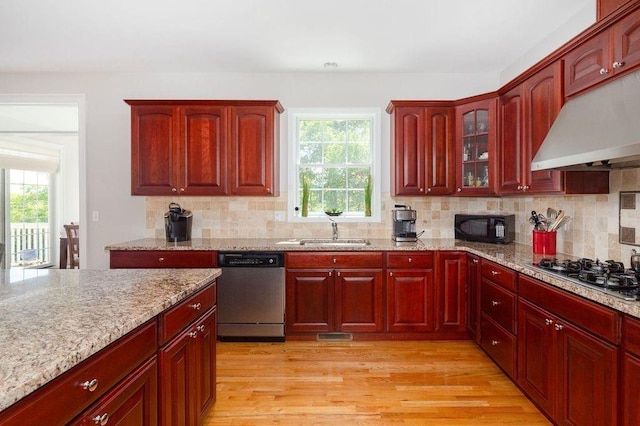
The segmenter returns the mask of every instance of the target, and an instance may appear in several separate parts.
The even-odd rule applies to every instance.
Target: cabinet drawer
[[[640,320],[627,316],[625,316],[623,320],[623,328],[624,344],[625,350],[633,353],[640,356]]]
[[[515,292],[516,290],[517,273],[510,269],[492,262],[483,259],[481,268],[483,277],[503,286],[507,289]]]
[[[167,250],[147,251],[125,250],[110,251],[110,266],[112,269],[121,268],[209,268],[217,266],[217,251],[193,250],[173,251]]]
[[[126,335],[69,371],[25,398],[2,413],[0,420],[1,426],[33,424],[41,424],[45,418],[47,424],[66,424],[144,361],[156,353],[157,347],[157,325],[154,319]],[[93,390],[84,387],[85,384],[95,386]]]
[[[412,252],[408,253],[387,253],[387,268],[433,268],[434,262],[434,254],[431,252]]]
[[[160,345],[164,344],[172,337],[182,330],[196,318],[206,312],[215,304],[216,300],[216,282],[183,301],[179,304],[160,315]]]
[[[519,296],[527,299],[542,308],[575,324],[600,337],[618,345],[620,341],[621,320],[619,314],[613,310],[574,295],[537,280],[520,274],[518,286],[519,290]]]
[[[501,328],[490,319],[483,315],[481,322],[481,346],[510,377],[515,378],[516,342],[515,337]]]
[[[286,255],[286,261],[285,263],[287,268],[381,268],[383,265],[383,252],[364,252],[360,253],[350,252],[320,252],[308,253],[288,252]]]
[[[516,295],[486,280],[483,280],[481,284],[481,312],[491,318],[511,333],[516,334],[515,327]]]

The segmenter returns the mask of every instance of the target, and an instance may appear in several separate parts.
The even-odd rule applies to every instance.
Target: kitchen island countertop
[[[503,244],[492,244],[471,242],[452,239],[421,239],[414,243],[397,243],[389,239],[369,239],[370,244],[366,246],[346,247],[312,246],[299,245],[296,239],[276,238],[224,238],[196,239],[186,242],[168,242],[164,239],[156,238],[146,238],[106,246],[104,250],[131,250],[135,251],[158,250],[268,251],[410,251],[433,250],[458,250],[468,252],[497,263],[565,290],[640,319],[640,301],[626,301],[585,286],[580,285],[552,274],[537,269],[531,266],[545,256],[533,254],[531,246],[517,243]],[[554,256],[560,259],[576,259],[572,254],[558,253]]]
[[[0,272],[0,394],[0,411],[91,356],[113,342],[205,286],[220,274],[220,269],[180,269],[90,270],[14,269]]]

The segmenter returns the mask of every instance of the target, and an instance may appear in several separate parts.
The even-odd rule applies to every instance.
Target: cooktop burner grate
[[[640,300],[640,291],[639,278],[635,271],[626,268],[622,262],[611,260],[602,261],[585,258],[574,260],[559,260],[556,258],[542,258],[535,266],[546,271],[559,275],[573,282],[593,288],[619,298],[626,300]]]

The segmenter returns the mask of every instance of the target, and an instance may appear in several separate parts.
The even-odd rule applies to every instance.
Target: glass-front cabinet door
[[[496,156],[496,132],[495,119],[497,104],[497,97],[489,99],[463,104],[456,107],[457,115],[457,155],[460,167],[456,167],[458,174],[456,181],[458,195],[491,195],[496,194],[495,188],[497,179]]]

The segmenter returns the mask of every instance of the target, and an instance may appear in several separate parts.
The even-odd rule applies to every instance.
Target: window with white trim
[[[326,221],[328,215],[337,217],[339,221],[364,222],[380,221],[380,158],[380,109],[291,109],[289,117],[290,164],[289,171],[289,216],[291,221]]]

